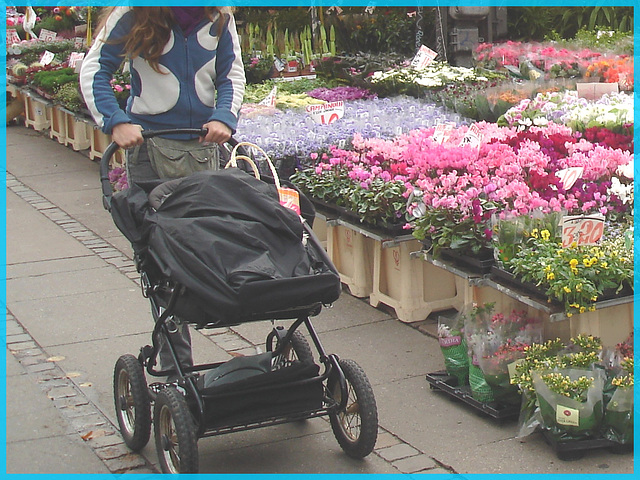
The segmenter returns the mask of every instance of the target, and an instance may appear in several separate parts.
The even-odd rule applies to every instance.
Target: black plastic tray
[[[548,430],[543,430],[542,432],[545,440],[553,449],[558,459],[565,461],[578,460],[584,457],[588,450],[607,448],[611,453],[622,454],[633,452],[633,444],[629,445],[623,445],[604,438],[600,438],[580,440],[575,440],[557,441]]]
[[[445,370],[437,372],[426,374],[426,379],[429,383],[432,389],[443,391],[456,399],[460,400],[474,408],[478,411],[500,421],[513,419],[517,419],[519,415],[520,409],[520,405],[511,405],[501,404],[496,402],[486,403],[481,402],[473,398],[469,386],[458,386],[456,377],[448,375]]]

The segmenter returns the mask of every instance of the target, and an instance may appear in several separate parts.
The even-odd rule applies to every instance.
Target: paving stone
[[[103,460],[109,460],[121,457],[132,453],[130,449],[123,443],[119,443],[121,444],[117,444],[101,448],[95,450],[96,454]]]
[[[55,399],[73,397],[78,395],[78,392],[72,387],[67,386],[63,387],[59,387],[53,388],[47,393],[48,398]]]
[[[401,443],[384,449],[376,450],[376,453],[384,459],[390,462],[400,459],[418,455],[420,452],[411,446],[405,443]]]
[[[378,433],[378,435],[375,446],[376,451],[378,449],[386,448],[403,442],[400,439],[388,432],[383,431]]]
[[[106,424],[107,422],[106,418],[102,415],[98,413],[93,413],[93,414],[77,417],[70,418],[70,422],[75,429],[80,432],[84,432]]]
[[[49,362],[43,362],[45,363],[40,363],[32,365],[26,366],[25,367],[29,373],[36,373],[54,369],[57,367]]]
[[[7,331],[6,341],[7,345],[18,343],[23,343],[29,341],[31,341],[31,337],[27,334],[26,333],[10,334]]]
[[[118,473],[131,469],[139,468],[146,466],[146,462],[142,456],[136,454],[130,453],[130,454],[114,459],[105,461],[105,464],[110,471]]]
[[[77,395],[75,396],[55,398],[53,400],[54,404],[57,408],[61,408],[73,406],[78,406],[88,404],[89,402],[87,398],[81,395]]]
[[[424,470],[437,467],[438,466],[432,458],[425,454],[421,454],[402,459],[392,462],[392,465],[402,473],[415,473]]]
[[[87,442],[91,447],[95,449],[116,445],[120,444],[124,444],[123,440],[119,433],[115,432],[105,432],[105,434],[95,438],[88,439]]]
[[[15,351],[22,351],[30,349],[34,349],[38,348],[34,341],[28,341],[12,344],[9,347],[10,350]]]

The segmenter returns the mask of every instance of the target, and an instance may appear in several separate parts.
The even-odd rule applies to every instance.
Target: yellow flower
[[[581,312],[579,313],[584,313],[586,310],[587,309],[583,306],[584,307],[580,307],[579,311]]]
[[[569,287],[565,286],[566,287],[563,287],[564,292],[567,293],[571,293],[571,289]]]
[[[580,283],[576,285],[576,290],[577,292],[581,292],[582,290],[582,285],[583,287],[582,283]]]
[[[585,266],[586,267],[590,267],[591,262],[589,258],[588,257],[584,257],[586,258],[583,258],[583,263]]]
[[[550,232],[546,229],[541,231],[541,238],[546,241],[549,240],[550,236]]]
[[[555,278],[555,274],[553,272],[549,272],[546,277],[548,281],[554,280]]]
[[[601,267],[605,269],[608,267],[608,263],[606,261],[602,261],[604,262],[601,262]]]
[[[581,308],[580,307],[580,305],[576,303],[572,303],[574,304],[570,304],[570,307],[577,309]]]
[[[578,264],[578,260],[576,259],[571,259],[569,263],[569,265],[573,268],[575,268]]]
[[[531,231],[531,236],[535,238],[538,238],[538,229],[536,228]]]
[[[594,306],[590,306],[588,310],[591,311],[591,312],[596,311],[596,307]]]
[[[568,312],[567,315],[568,318],[570,318],[574,315],[570,312]]]

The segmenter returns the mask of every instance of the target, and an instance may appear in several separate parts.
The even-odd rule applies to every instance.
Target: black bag
[[[310,361],[295,361],[289,366],[275,370],[270,370],[271,351],[264,354],[246,357],[237,357],[200,376],[197,381],[198,389],[205,401],[205,419],[208,427],[215,427],[235,425],[321,409],[324,390],[318,366]]]

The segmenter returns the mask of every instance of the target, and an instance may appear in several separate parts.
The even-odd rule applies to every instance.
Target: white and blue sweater
[[[216,14],[213,22],[205,18],[186,38],[179,26],[174,25],[170,38],[159,59],[160,73],[153,70],[145,59],[138,57],[130,60],[131,89],[125,112],[120,109],[111,86],[110,81],[123,62],[123,43],[116,41],[130,31],[133,20],[133,13],[129,7],[116,7],[95,40],[82,64],[80,76],[80,86],[86,103],[95,121],[109,135],[115,125],[129,122],[141,125],[146,131],[173,128],[200,128],[209,121],[217,120],[236,130],[238,115],[244,95],[245,77],[238,37],[233,16]],[[227,23],[218,37],[220,20]]]

